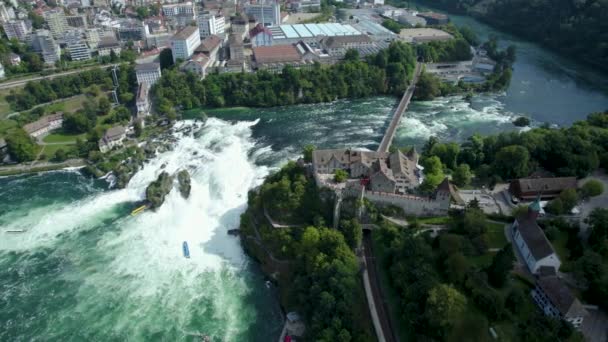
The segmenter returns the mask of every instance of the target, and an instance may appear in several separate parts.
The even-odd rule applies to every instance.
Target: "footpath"
[[[86,165],[85,159],[70,159],[63,162],[58,163],[48,162],[38,162],[15,164],[17,165],[0,166],[0,176],[5,176],[23,174],[57,170],[68,168],[77,167],[81,167]]]

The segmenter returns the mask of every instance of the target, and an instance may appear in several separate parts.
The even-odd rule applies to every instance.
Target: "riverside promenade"
[[[412,97],[422,69],[422,64],[417,62],[415,69],[414,75],[411,83],[406,90],[401,100],[394,113],[390,123],[385,133],[378,149],[378,152],[388,152],[396,131],[396,129],[404,113],[408,107]]]

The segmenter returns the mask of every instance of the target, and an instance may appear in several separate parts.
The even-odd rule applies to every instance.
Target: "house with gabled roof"
[[[531,292],[532,298],[545,315],[558,319],[562,319],[570,323],[576,328],[580,328],[585,317],[588,313],[581,303],[561,279],[554,275],[541,277],[537,279],[535,288]]]
[[[511,227],[513,242],[526,264],[531,273],[535,274],[538,273],[540,268],[544,266],[554,268],[556,272],[560,269],[561,262],[554,249],[536,220],[541,209],[539,198],[528,207],[528,212],[516,218]]]

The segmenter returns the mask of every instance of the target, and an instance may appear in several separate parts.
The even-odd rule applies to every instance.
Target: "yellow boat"
[[[144,211],[147,207],[147,205],[143,205],[135,209],[131,212],[131,216],[134,216],[139,214]]]

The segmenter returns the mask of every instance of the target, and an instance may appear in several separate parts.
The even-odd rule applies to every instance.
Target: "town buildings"
[[[577,189],[577,181],[575,177],[555,177],[553,178],[522,178],[511,181],[509,188],[509,192],[514,196],[522,200],[531,200],[540,196],[541,199],[551,199],[556,197],[563,191],[567,189]]]
[[[583,306],[561,279],[554,275],[542,276],[537,279],[535,288],[531,293],[533,299],[536,304],[542,311],[546,315],[558,319],[562,319],[568,322],[577,329],[581,327],[584,319],[588,314],[587,310]]]
[[[272,31],[260,23],[250,30],[249,35],[250,40],[253,47],[266,46],[272,46],[273,36]]]
[[[53,38],[49,30],[36,30],[31,36],[31,45],[33,50],[41,55],[45,63],[46,64],[53,65],[60,59],[60,55],[61,51],[59,46]]]
[[[198,27],[191,26],[187,26],[175,34],[171,39],[171,45],[173,57],[174,62],[180,59],[185,60],[189,59],[192,55],[195,49],[199,46],[200,42],[200,36]]]
[[[321,0],[294,0],[290,2],[291,8],[293,11],[298,12],[312,12],[319,11],[321,7]]]
[[[281,72],[286,65],[290,65],[296,67],[303,63],[302,58],[297,48],[292,45],[282,45],[278,46],[259,46],[253,48],[253,59],[255,66],[258,70],[266,70],[272,72]]]
[[[5,78],[6,74],[5,76],[5,70],[3,65],[1,63],[0,66],[0,79],[3,78]]]
[[[231,34],[228,41],[229,45],[230,58],[231,60],[240,62],[244,60],[244,49],[242,40],[241,40],[239,35],[233,34]]]
[[[335,36],[326,38],[321,41],[321,45],[330,56],[337,56],[340,58],[344,56],[347,50],[352,49],[361,50],[374,44],[369,36],[360,34],[361,35]]]
[[[144,63],[142,64],[137,64],[135,67],[137,80],[138,84],[146,83],[150,86],[154,85],[162,76],[160,65],[160,63]]]
[[[412,28],[408,29],[402,29],[399,34],[399,38],[404,41],[408,43],[424,43],[434,41],[445,41],[453,39],[452,35],[444,31],[438,29],[430,28]]]
[[[198,54],[194,56],[189,60],[184,62],[180,68],[182,71],[191,72],[195,74],[200,76],[201,79],[206,76],[207,69],[210,65],[210,58],[203,54]]]
[[[149,91],[150,86],[147,82],[143,82],[139,84],[138,89],[136,101],[137,113],[136,118],[142,118],[149,115],[150,110]]]
[[[102,138],[99,140],[98,145],[101,152],[104,153],[111,150],[113,148],[118,146],[122,146],[124,141],[126,138],[126,129],[122,126],[116,126],[107,130]]]
[[[62,35],[66,30],[68,26],[65,14],[62,8],[54,8],[43,12],[43,16],[46,21],[48,26],[51,33],[54,38],[58,38],[62,36]]]
[[[74,61],[87,60],[91,58],[91,52],[89,47],[84,40],[78,39],[72,39],[68,41],[66,48],[69,54],[71,59]]]
[[[269,28],[273,35],[273,45],[281,45],[294,44],[302,41],[311,44],[317,44],[322,38],[338,36],[361,35],[359,31],[350,25],[345,25],[337,23],[325,23],[321,24],[308,24],[282,25]]]
[[[257,22],[262,24],[264,26],[275,26],[281,24],[281,20],[280,5],[276,2],[272,1],[274,2],[266,3],[246,4],[244,7],[245,12],[250,18],[254,18]]]
[[[528,207],[528,212],[516,218],[511,227],[511,233],[513,238],[513,242],[531,273],[538,273],[541,267],[548,267],[557,272],[561,266],[561,262],[554,249],[542,230],[538,225],[536,221],[541,209],[540,203],[538,199]]]
[[[216,35],[211,35],[202,40],[200,45],[195,51],[198,53],[203,53],[209,58],[211,63],[215,62],[217,59],[217,55],[221,46],[223,42],[222,38]]]
[[[40,138],[48,133],[53,130],[61,127],[63,122],[63,113],[50,114],[52,115],[45,116],[31,123],[24,125],[23,128],[29,135],[35,138]]]
[[[10,21],[7,21],[2,24],[5,33],[8,39],[16,39],[22,42],[26,41],[28,36],[32,30],[32,26],[30,20],[14,20]]]
[[[207,37],[213,35],[223,35],[225,32],[225,17],[218,13],[204,12],[198,16],[197,20],[199,28],[199,31],[201,38]]]
[[[449,18],[447,15],[434,12],[421,12],[423,13],[418,13],[417,16],[422,18],[425,19],[428,25],[444,25],[448,23],[449,23]]]
[[[250,22],[249,18],[245,13],[241,13],[241,15],[232,17],[231,20],[231,29],[232,35],[240,36],[240,40],[245,39],[249,32],[250,26]]]
[[[120,44],[115,37],[111,36],[105,36],[99,40],[97,47],[98,52],[99,56],[109,56],[113,53],[118,56],[120,55],[122,49]]]

